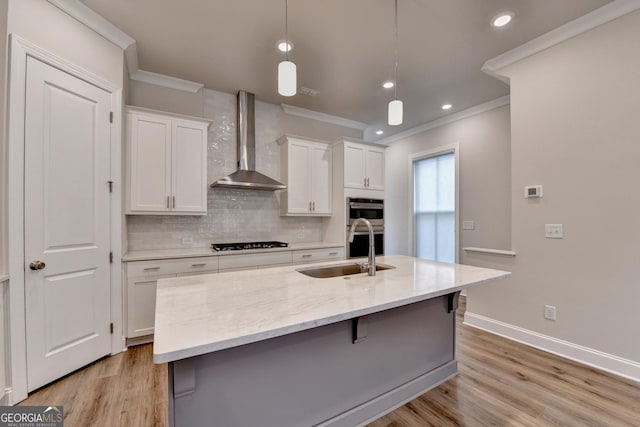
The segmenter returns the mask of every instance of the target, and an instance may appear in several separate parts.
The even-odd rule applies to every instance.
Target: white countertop
[[[267,252],[288,251],[318,249],[340,247],[345,247],[344,243],[318,242],[307,242],[303,243],[292,243],[287,247],[279,248],[257,249],[233,251],[223,251],[217,252],[210,248],[161,249],[157,250],[146,250],[128,251],[122,258],[123,262],[141,261],[165,259],[188,258],[195,257],[218,256],[248,254]]]
[[[377,272],[376,276],[370,277],[366,273],[334,278],[312,278],[295,271],[312,265],[283,267],[158,280],[155,321],[154,362],[161,363],[178,360],[312,328],[432,298],[510,276],[509,272],[456,264],[440,263],[403,256],[376,257],[376,262],[391,265],[397,268]],[[346,264],[354,260],[313,264],[313,266]]]

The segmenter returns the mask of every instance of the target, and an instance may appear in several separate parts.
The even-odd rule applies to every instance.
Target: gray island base
[[[456,375],[455,346],[455,310],[460,289],[509,276],[507,272],[419,260],[408,257],[380,257],[381,261],[397,268],[380,272],[373,278],[362,274],[352,278],[314,279],[301,275],[293,266],[251,273],[242,272],[166,280],[158,288],[157,329],[154,356],[156,362],[169,361],[169,425],[177,427],[206,426],[240,427],[325,426],[355,426],[370,422]],[[187,301],[197,303],[190,314],[176,314]],[[249,301],[233,308],[233,300],[244,294]],[[215,331],[226,324],[235,331]],[[221,311],[205,313],[213,304]],[[173,316],[177,323],[163,330]]]

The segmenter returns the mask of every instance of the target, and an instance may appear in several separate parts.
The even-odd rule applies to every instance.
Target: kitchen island
[[[401,256],[377,257],[377,263],[395,267],[370,276],[365,273],[328,278],[311,278],[297,271],[307,267],[295,266],[158,280],[154,362],[169,363],[169,424],[178,427],[198,425],[225,426],[307,426],[316,425],[349,426],[358,425],[374,419],[445,381],[457,373],[455,357],[455,313],[459,291],[511,275],[507,272],[463,265],[440,263]]]

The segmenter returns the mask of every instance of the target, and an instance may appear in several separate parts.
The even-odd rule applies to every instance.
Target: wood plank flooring
[[[368,427],[457,426],[596,426],[608,427],[629,426],[640,427],[640,385],[461,324],[466,301],[462,297],[458,314],[457,353],[460,372],[458,376],[370,424]],[[148,344],[131,348],[126,352],[99,361],[31,394],[21,405],[64,405],[66,427],[107,426],[143,426],[164,427],[167,408],[167,365],[152,365],[152,346]]]

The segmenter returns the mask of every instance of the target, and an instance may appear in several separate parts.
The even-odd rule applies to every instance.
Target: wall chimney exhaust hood
[[[255,94],[243,91],[239,91],[237,97],[237,138],[238,170],[226,177],[222,178],[211,184],[211,187],[252,190],[273,191],[286,189],[285,185],[267,176],[260,173],[255,170]]]

